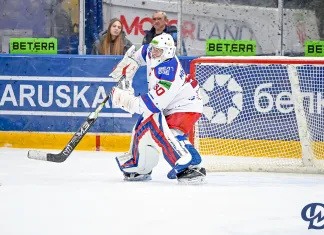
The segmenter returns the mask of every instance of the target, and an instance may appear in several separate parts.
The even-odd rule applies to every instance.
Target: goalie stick
[[[57,154],[47,153],[41,151],[33,150],[28,151],[28,158],[33,159],[39,160],[48,161],[59,163],[63,162],[69,157],[72,152],[82,139],[95,122],[97,120],[99,112],[101,111],[107,101],[110,99],[112,92],[109,93],[109,94],[104,100],[97,108],[95,111],[90,113],[90,114],[78,130],[64,148],[61,152]],[[125,79],[125,75],[123,75],[120,79],[117,84],[117,86],[121,85],[121,82]]]

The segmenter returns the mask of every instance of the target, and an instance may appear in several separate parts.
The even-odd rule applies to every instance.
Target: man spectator
[[[162,33],[166,33],[171,35],[174,41],[176,47],[177,43],[177,27],[173,25],[169,26],[167,25],[168,21],[167,15],[165,12],[161,11],[157,11],[152,15],[153,24],[152,28],[149,30],[145,30],[145,35],[143,39],[142,45],[149,44],[155,36],[161,35]],[[184,45],[184,41],[182,41],[182,45],[183,51],[182,55],[187,55],[187,53]]]

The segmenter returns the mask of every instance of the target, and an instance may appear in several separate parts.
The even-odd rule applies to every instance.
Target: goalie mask
[[[169,34],[164,33],[160,35],[155,37],[154,37],[150,44],[150,53],[149,51],[151,58],[151,68],[155,68],[158,65],[166,60],[173,58],[175,56],[176,48],[174,45],[174,41],[171,35]]]

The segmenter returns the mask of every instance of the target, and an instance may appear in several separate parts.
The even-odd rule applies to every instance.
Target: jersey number
[[[156,90],[156,94],[159,96],[160,96],[165,93],[165,89],[162,87],[158,85],[160,84],[156,84],[155,88],[154,89]]]

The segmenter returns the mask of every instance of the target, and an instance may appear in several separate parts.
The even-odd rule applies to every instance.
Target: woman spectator
[[[96,40],[93,46],[92,53],[92,54],[101,55],[124,55],[128,49],[132,46],[132,43],[127,39],[125,34],[123,30],[123,26],[121,22],[121,21],[116,18],[115,18],[111,20],[107,30],[103,32],[100,36],[100,40]]]

